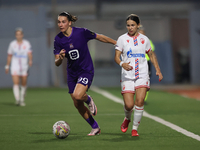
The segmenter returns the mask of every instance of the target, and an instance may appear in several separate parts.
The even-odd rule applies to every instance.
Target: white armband
[[[5,69],[9,69],[9,65],[7,65],[6,64]]]
[[[122,60],[119,65],[122,67],[122,65],[124,62]]]
[[[59,58],[55,60],[56,63],[59,59],[60,61],[60,56]]]

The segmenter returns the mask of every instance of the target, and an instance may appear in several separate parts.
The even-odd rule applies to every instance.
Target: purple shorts
[[[74,92],[75,87],[77,83],[79,83],[85,86],[88,85],[88,90],[90,86],[91,86],[94,75],[93,73],[81,73],[79,76],[75,77],[73,77],[68,74],[67,78],[67,82],[69,90],[69,92],[70,94]]]

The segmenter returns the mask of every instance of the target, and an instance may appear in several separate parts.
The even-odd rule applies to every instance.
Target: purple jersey
[[[68,75],[76,77],[77,76],[81,73],[85,72],[94,73],[94,69],[92,60],[88,47],[87,42],[92,39],[94,39],[96,38],[96,34],[92,32],[87,29],[83,28],[72,27],[72,32],[70,36],[68,37],[67,37],[61,32],[55,37],[54,44],[54,55],[59,54],[59,53],[62,49],[66,50],[65,56],[67,59],[67,71]]]

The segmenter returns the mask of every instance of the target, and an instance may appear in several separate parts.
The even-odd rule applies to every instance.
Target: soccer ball
[[[53,132],[54,136],[60,139],[64,139],[65,138],[69,135],[70,131],[70,127],[68,123],[64,121],[57,121],[53,126]]]

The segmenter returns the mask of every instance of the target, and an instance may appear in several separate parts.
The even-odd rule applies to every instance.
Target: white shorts
[[[150,88],[150,81],[149,79],[139,78],[140,79],[129,80],[121,82],[121,90],[122,88],[121,94],[128,93],[135,93],[135,89],[142,88],[144,87],[147,88],[148,91]]]
[[[23,76],[27,76],[28,74],[28,69],[21,69],[23,70],[17,69],[13,69],[12,67],[11,72],[12,77],[14,75]]]

